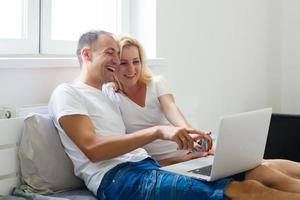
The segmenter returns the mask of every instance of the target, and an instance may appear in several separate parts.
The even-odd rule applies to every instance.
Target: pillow
[[[65,152],[57,131],[49,115],[35,114],[31,114],[25,118],[20,145],[19,154],[21,173],[21,179],[23,184],[20,188],[25,191],[43,194],[51,194],[70,190],[84,186],[83,182],[79,178],[75,176],[73,169],[73,165],[70,159]]]

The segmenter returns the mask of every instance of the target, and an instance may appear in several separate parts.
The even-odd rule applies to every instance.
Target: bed
[[[47,114],[47,108],[43,106],[41,107],[34,107],[19,111],[18,117],[9,119],[0,119],[0,192],[0,200],[79,200],[83,199],[88,200],[96,200],[96,197],[84,187],[82,183],[78,183],[74,188],[70,187],[62,191],[40,192],[36,193],[32,192],[25,192],[20,189],[23,184],[20,177],[21,172],[19,152],[21,146],[20,143],[22,134],[26,133],[30,135],[34,133],[39,135],[45,133],[46,136],[45,141],[38,141],[42,143],[42,148],[47,150],[47,156],[44,158],[48,160],[54,159],[51,156],[56,158],[61,156],[59,161],[53,161],[56,163],[55,167],[61,167],[61,170],[72,172],[70,162],[66,157],[61,157],[64,153],[62,146],[55,146],[54,148],[46,149],[53,146],[53,143],[47,148],[47,143],[53,139],[58,140],[58,136],[51,120]],[[300,116],[273,114],[270,127],[267,145],[265,153],[265,158],[288,158],[293,160],[300,161],[299,154],[294,150],[298,149],[300,124]],[[284,133],[289,133],[289,140],[295,142],[288,145],[292,152],[285,152],[290,150],[284,149],[282,143],[280,142]],[[24,117],[33,111],[35,112],[28,117]],[[76,181],[70,177],[70,182],[77,182]],[[49,134],[53,136],[53,138],[48,138]],[[53,134],[47,132],[51,129]],[[70,170],[65,170],[66,165]],[[282,152],[277,152],[279,148]],[[287,157],[292,155],[296,155],[293,157]],[[73,176],[71,172],[68,176]],[[60,144],[59,141],[54,143]],[[284,126],[280,126],[280,124],[284,124]],[[65,176],[65,172],[62,176]]]
[[[82,199],[91,200],[96,200],[96,198],[91,192],[87,190],[82,182],[73,179],[77,179],[73,173],[71,161],[60,151],[64,149],[60,143],[58,147],[52,144],[47,145],[51,148],[53,145],[52,152],[64,155],[60,156],[60,160],[54,162],[49,168],[45,168],[45,159],[50,160],[52,159],[51,155],[44,156],[40,161],[30,160],[31,163],[28,164],[28,159],[20,156],[20,149],[24,149],[23,135],[29,131],[36,132],[40,132],[34,134],[46,133],[48,129],[46,126],[51,126],[52,131],[56,131],[50,118],[46,113],[47,109],[46,106],[42,107],[38,107],[26,108],[26,111],[20,110],[18,117],[9,119],[0,119],[0,188],[0,200],[10,200],[14,199],[25,200],[78,200]],[[24,174],[28,173],[28,170],[31,172],[42,166],[44,161],[44,168],[39,170],[46,174],[45,169],[47,170],[51,168],[52,172],[48,177],[56,173],[64,179],[68,173],[72,176],[68,183],[61,180],[56,181],[65,183],[58,183],[60,184],[69,184],[68,187],[63,188],[64,186],[60,185],[53,189],[53,184],[51,190],[37,190],[37,194],[34,190],[24,190]],[[52,134],[51,138],[46,137],[41,146],[48,151],[50,151],[45,142],[58,139],[58,134]],[[23,165],[21,168],[19,163],[24,163],[31,168],[25,171]],[[38,113],[33,113],[28,117],[23,117],[29,113],[29,112],[38,110]],[[42,155],[36,156],[37,154],[30,152],[30,155],[34,155],[37,158],[41,158]],[[39,188],[41,179],[38,179],[38,181],[34,182]],[[32,137],[41,138],[40,136],[32,135]],[[62,170],[66,170],[67,172],[58,173]],[[36,163],[36,167],[32,165]],[[53,172],[54,166],[56,170]],[[27,156],[29,153],[25,152]]]

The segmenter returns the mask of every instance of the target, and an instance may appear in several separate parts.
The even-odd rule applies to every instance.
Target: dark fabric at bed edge
[[[85,189],[73,190],[65,192],[58,193],[51,195],[43,195],[32,193],[26,193],[19,189],[15,189],[12,194],[13,195],[0,197],[0,200],[97,200],[97,199],[89,190]]]
[[[300,138],[300,115],[284,114],[273,113],[271,119],[270,125],[267,142],[264,155],[264,159],[276,159],[280,158],[283,159],[287,159],[295,161],[300,162],[300,144],[299,146]]]

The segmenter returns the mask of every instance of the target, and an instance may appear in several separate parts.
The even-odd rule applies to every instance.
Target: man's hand
[[[192,150],[192,149],[194,145],[194,141],[196,141],[203,138],[206,141],[207,145],[207,152],[212,146],[212,140],[210,136],[210,132],[209,134],[205,132],[196,130],[191,128],[178,127],[170,126],[158,126],[159,139],[165,140],[169,140],[173,141],[177,143],[179,149],[185,149]]]
[[[159,139],[165,140],[169,140],[173,141],[177,143],[179,149],[187,149],[191,150],[193,146],[193,139],[189,134],[189,133],[186,128],[181,127],[167,126],[158,126]]]

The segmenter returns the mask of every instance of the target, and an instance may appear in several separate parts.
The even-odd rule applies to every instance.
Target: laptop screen
[[[300,115],[276,114],[272,114],[269,131],[265,151],[264,158],[269,159],[276,158],[287,159],[300,162]]]

